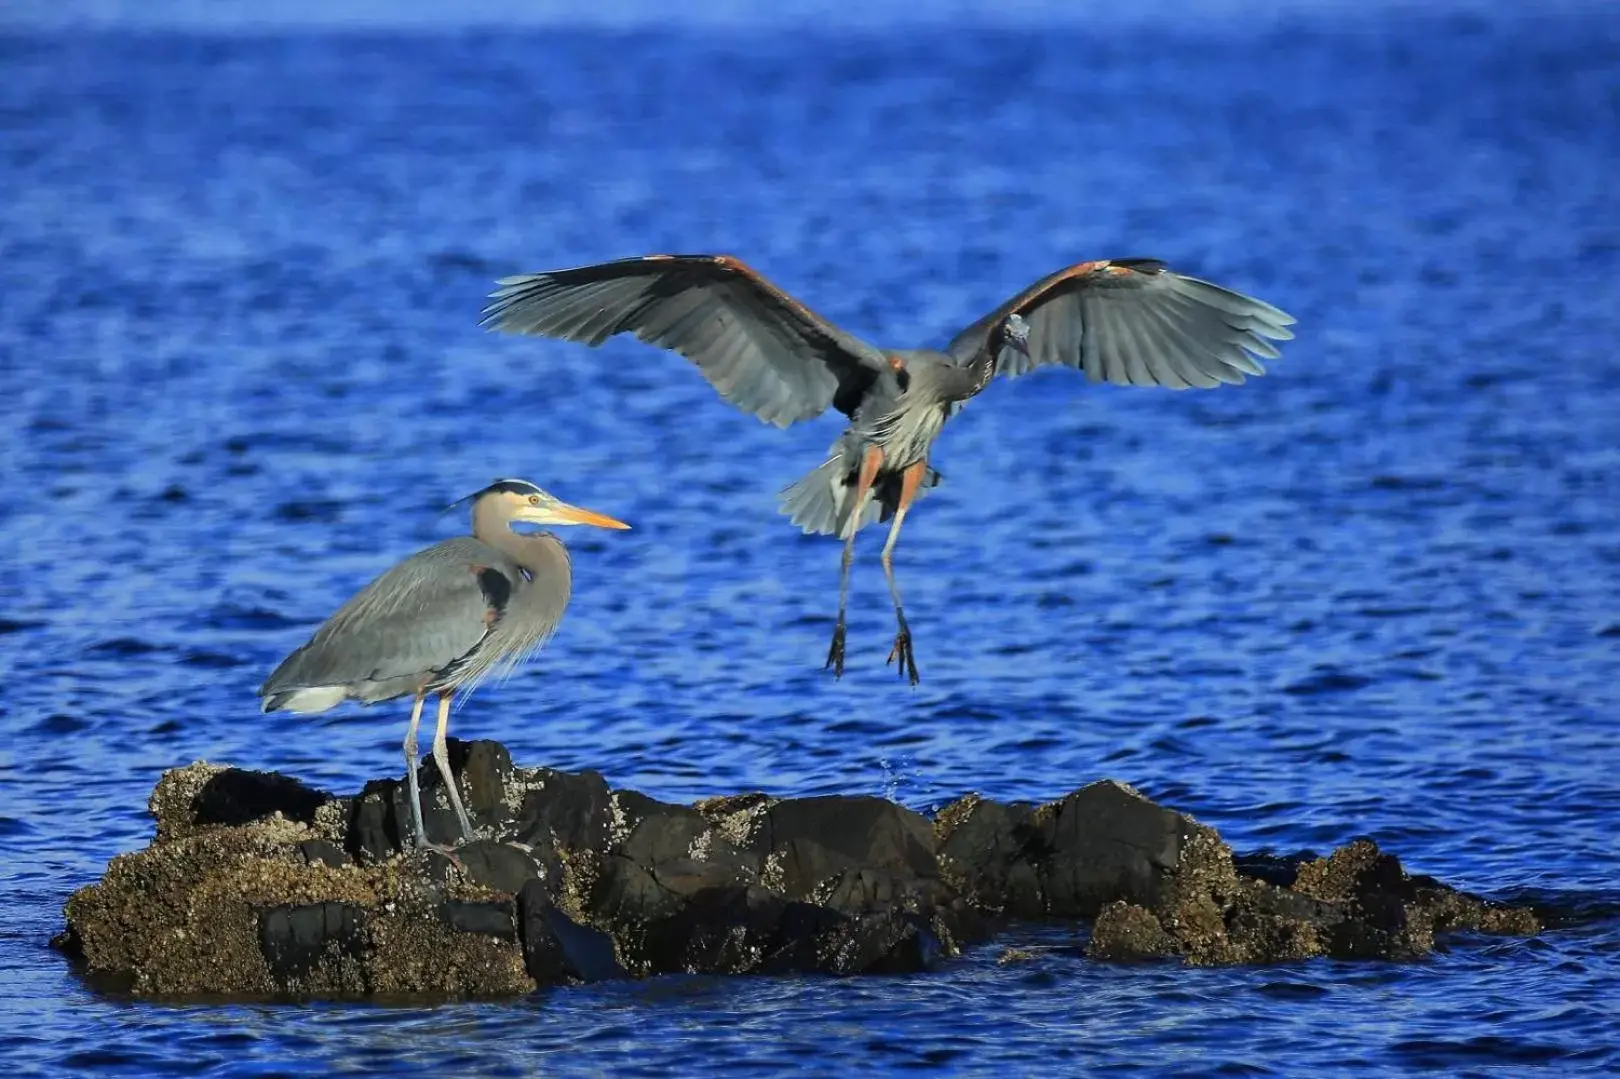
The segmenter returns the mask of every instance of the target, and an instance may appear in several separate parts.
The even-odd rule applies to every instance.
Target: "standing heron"
[[[914,685],[918,678],[909,629],[892,567],[892,552],[912,502],[939,480],[927,457],[946,420],[998,375],[1016,376],[1047,365],[1064,365],[1119,385],[1211,388],[1265,373],[1258,360],[1280,356],[1270,341],[1292,339],[1293,317],[1262,301],[1172,271],[1155,259],[1114,259],[1078,263],[1045,276],[956,335],[943,350],[877,348],[836,327],[733,256],[657,254],[502,279],[482,315],[487,328],[598,345],[624,332],[689,358],[728,402],[782,428],[835,408],[851,421],[821,465],[782,493],[782,511],[807,533],[834,534],[843,539],[838,615],[826,665],[842,676],[848,587],[855,534],[867,524],[892,519],[881,557],[899,628],[888,660]]]
[[[450,767],[445,733],[453,694],[470,692],[484,677],[498,670],[508,673],[549,638],[560,622],[571,594],[571,563],[566,547],[552,533],[515,533],[512,524],[579,525],[625,530],[630,526],[605,515],[564,503],[532,483],[510,479],[497,481],[461,501],[472,501],[472,534],[442,541],[405,559],[363,588],[279,665],[259,689],[263,712],[320,713],[352,698],[366,704],[410,695],[414,702],[403,746],[415,844],[427,848],[417,775],[417,732],[425,698],[437,695],[438,719],[432,753],[465,840],[474,836]]]

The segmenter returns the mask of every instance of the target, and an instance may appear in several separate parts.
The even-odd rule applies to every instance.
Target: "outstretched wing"
[[[1028,354],[1004,345],[997,358],[997,374],[1017,376],[1044,365],[1062,364],[1084,370],[1090,379],[1122,385],[1211,388],[1224,383],[1242,383],[1246,376],[1265,374],[1259,359],[1275,359],[1281,354],[1270,342],[1291,339],[1295,319],[1272,305],[1204,281],[1172,272],[1161,262],[1142,258],[1083,262],[1048,275],[962,332],[947,349],[961,363],[982,349],[999,322],[1016,312],[1029,324]]]
[[[552,337],[598,346],[614,335],[630,332],[643,341],[676,352],[693,361],[728,402],[780,427],[821,414],[830,404],[851,415],[874,380],[888,369],[882,353],[818,316],[738,259],[721,255],[658,255],[622,259],[604,264],[505,278],[481,316],[484,326],[508,332]]]
[[[467,661],[498,622],[512,595],[520,571],[497,551],[470,537],[457,537],[417,553],[378,577],[335,612],[306,644],[286,658],[259,690],[264,697],[306,688],[388,682],[395,679],[448,677]]]

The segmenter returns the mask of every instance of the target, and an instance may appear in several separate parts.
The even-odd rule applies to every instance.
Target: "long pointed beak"
[[[553,523],[589,525],[606,529],[629,530],[630,525],[601,513],[563,503],[558,503],[550,507],[549,515]]]

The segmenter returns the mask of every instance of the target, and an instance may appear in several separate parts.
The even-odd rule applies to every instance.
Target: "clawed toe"
[[[412,853],[425,853],[432,852],[442,855],[458,868],[463,865],[456,852],[456,845],[432,843],[424,837],[419,837],[411,849]]]
[[[846,631],[844,625],[838,624],[835,629],[824,668],[833,670],[836,678],[841,678],[844,668]]]
[[[908,679],[911,685],[917,685],[920,680],[915,661],[911,638],[908,630],[902,629],[897,635],[885,664],[895,664],[900,677]]]

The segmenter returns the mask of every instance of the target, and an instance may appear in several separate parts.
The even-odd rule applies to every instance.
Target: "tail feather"
[[[310,686],[281,691],[274,691],[264,694],[261,701],[261,712],[268,713],[285,709],[296,714],[309,714],[323,712],[335,707],[350,696],[347,686]]]
[[[842,481],[847,470],[841,457],[835,456],[828,459],[806,476],[785,488],[780,497],[780,510],[807,534],[836,534],[842,515],[844,489]]]
[[[824,462],[805,477],[785,488],[780,497],[780,510],[807,534],[845,534],[857,479],[856,472],[840,454]],[[891,519],[898,506],[901,480],[897,473],[880,478],[855,530]],[[928,467],[920,485],[917,498],[939,484],[943,475]]]

